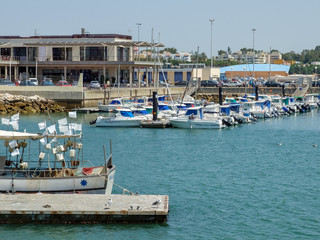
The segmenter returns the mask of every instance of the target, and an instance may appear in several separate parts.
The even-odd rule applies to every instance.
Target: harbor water
[[[113,162],[117,167],[115,183],[133,192],[144,194],[152,194],[169,195],[169,215],[167,224],[135,225],[109,225],[105,224],[87,225],[41,225],[37,224],[15,225],[0,225],[0,239],[67,239],[71,240],[76,239],[320,239],[320,110],[313,110],[312,112],[274,119],[270,119],[220,130],[190,129],[97,128],[88,124],[96,118],[97,114],[78,114],[77,123],[83,122],[84,146],[84,159],[89,159],[94,165],[103,164],[103,143],[109,150],[109,140],[112,139]],[[37,123],[46,120],[48,115],[29,115],[20,117],[20,130],[38,131]],[[67,116],[67,114],[50,115],[52,122]],[[122,194],[122,189],[114,186],[114,193]]]

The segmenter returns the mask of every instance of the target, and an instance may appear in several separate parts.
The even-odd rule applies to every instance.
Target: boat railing
[[[7,160],[6,165],[3,169],[0,169],[0,176],[9,176],[42,177],[54,177],[77,176],[82,176],[86,174],[81,175],[83,168],[90,167],[97,167],[88,160],[84,160],[80,165],[80,161],[74,160],[76,161],[65,161],[60,164],[58,162],[54,163],[46,164],[39,164],[39,161],[28,161],[28,167],[23,167],[26,165],[18,165],[12,162]],[[102,172],[105,173],[104,169]]]

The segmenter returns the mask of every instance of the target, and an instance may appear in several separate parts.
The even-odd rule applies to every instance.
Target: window
[[[118,61],[129,61],[129,48],[118,47],[117,50]]]
[[[105,52],[104,47],[80,47],[80,61],[102,61],[104,60],[104,56]]]
[[[38,47],[28,47],[28,61],[36,61],[36,57],[38,56]]]
[[[53,61],[58,61],[65,60],[65,48],[52,48],[52,51]]]

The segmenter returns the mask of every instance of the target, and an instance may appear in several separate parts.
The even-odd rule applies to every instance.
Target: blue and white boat
[[[131,110],[129,109],[117,109],[117,113],[112,117],[108,117],[100,116],[96,119],[95,123],[96,127],[140,127],[141,121],[144,120],[148,120],[148,118],[144,116],[134,116]]]
[[[185,114],[185,115],[170,119],[170,123],[171,123],[173,127],[180,128],[194,128],[213,129],[219,129],[225,127],[223,123],[222,118],[218,117],[207,117],[203,116],[203,111],[202,107],[190,107],[192,108],[188,108]]]

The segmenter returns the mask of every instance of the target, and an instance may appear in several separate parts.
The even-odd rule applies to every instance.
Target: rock
[[[30,106],[26,106],[24,109],[26,112],[31,113],[37,113],[37,112],[34,108]]]
[[[19,102],[16,102],[13,104],[21,109],[25,107],[26,105],[26,103],[21,101],[17,101]]]

